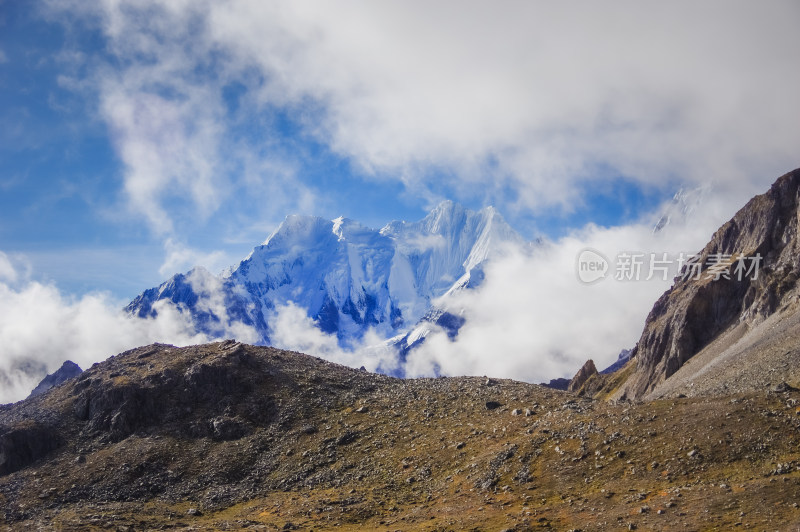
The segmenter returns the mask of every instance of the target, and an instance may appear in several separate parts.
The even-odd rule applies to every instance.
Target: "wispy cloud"
[[[312,319],[308,317],[306,310],[288,301],[285,305],[278,306],[270,316],[271,334],[272,344],[279,348],[301,352],[322,358],[329,361],[357,368],[362,367],[370,371],[375,371],[379,368],[383,371],[390,371],[396,369],[399,363],[395,351],[384,344],[384,338],[373,331],[368,331],[355,345],[341,346],[335,335],[325,333],[318,328]]]
[[[197,295],[198,299],[196,309],[214,316],[219,320],[216,326],[207,325],[211,328],[211,334],[215,337],[231,337],[247,343],[255,343],[260,340],[260,335],[254,328],[233,319],[229,316],[228,309],[221,279],[202,268],[198,268],[191,271],[187,278],[193,292]]]
[[[158,272],[163,276],[167,277],[177,272],[187,271],[197,265],[202,265],[211,271],[218,272],[229,266],[234,262],[233,258],[220,251],[216,251],[209,253],[202,252],[191,248],[182,243],[169,238],[165,242],[164,246],[166,254],[166,257]]]
[[[134,80],[132,75],[125,75],[122,79],[106,82],[103,89],[102,110],[111,127],[115,143],[126,166],[124,190],[132,208],[144,215],[155,232],[166,235],[174,233],[173,220],[164,205],[168,198],[184,197],[197,208],[192,212],[201,219],[215,210],[224,196],[222,184],[214,181],[222,172],[218,151],[222,132],[214,108],[216,99],[201,89],[189,91],[183,90],[177,98],[168,98],[142,90],[142,84],[151,80]]]
[[[797,54],[800,38],[790,25],[800,10],[794,2],[774,2],[767,8],[747,2],[712,2],[690,8],[679,4],[654,5],[623,1],[562,6],[550,3],[509,2],[502,9],[478,3],[460,4],[456,17],[450,4],[351,2],[351,10],[322,2],[282,4],[143,1],[101,3],[97,18],[121,67],[107,71],[100,89],[103,114],[116,133],[118,150],[128,167],[124,189],[132,207],[143,213],[155,229],[169,232],[174,215],[164,205],[164,196],[180,194],[202,214],[215,211],[235,178],[225,171],[226,141],[243,106],[249,116],[276,109],[286,110],[305,131],[378,178],[400,180],[423,197],[445,180],[455,194],[481,196],[510,188],[525,209],[551,204],[569,205],[599,178],[598,167],[649,187],[716,180],[739,201],[765,186],[773,176],[796,165],[796,147],[800,141],[794,118],[799,115]],[[234,111],[224,97],[224,88],[234,81],[245,89]],[[275,174],[266,177],[285,186],[290,183]],[[86,11],[69,3],[58,3],[73,10]]]
[[[146,223],[152,234],[163,241],[166,254],[164,266],[182,266],[189,254],[185,235],[209,224],[229,227],[228,232],[237,233],[235,226],[251,225],[254,212],[269,202],[275,223],[289,211],[306,210],[317,200],[312,189],[297,181],[292,162],[273,145],[278,133],[269,129],[269,119],[262,125],[257,117],[263,109],[250,106],[252,94],[244,84],[241,104],[230,99],[226,92],[233,83],[248,83],[246,73],[228,69],[229,54],[210,37],[206,19],[207,6],[190,2],[112,2],[90,5],[67,1],[46,2],[54,19],[69,27],[89,24],[99,29],[106,39],[106,48],[102,53],[65,49],[60,55],[70,74],[59,76],[59,85],[97,102],[96,115],[107,124],[113,146],[123,164],[121,194],[122,210]],[[204,265],[213,269],[220,251],[195,252],[198,259],[213,259]],[[119,218],[119,204],[108,211]]]
[[[13,265],[10,258],[4,253],[0,251],[0,282],[6,282],[13,283],[17,281],[18,277],[16,270]]]

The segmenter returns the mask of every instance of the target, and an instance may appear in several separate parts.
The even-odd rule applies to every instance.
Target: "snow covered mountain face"
[[[432,306],[435,299],[452,292],[475,286],[483,278],[482,267],[487,260],[511,247],[523,248],[526,244],[494,208],[488,207],[476,212],[446,200],[419,222],[392,222],[379,230],[370,229],[352,220],[339,218],[332,221],[310,216],[290,215],[268,239],[239,264],[217,277],[199,267],[185,274],[178,274],[158,287],[147,290],[130,303],[126,310],[139,317],[154,316],[160,301],[171,302],[190,315],[198,330],[219,338],[238,324],[250,327],[258,333],[257,343],[270,344],[270,319],[277,308],[290,302],[304,309],[322,331],[336,335],[343,346],[360,338],[371,329],[384,338],[402,337],[425,317],[436,313]]]
[[[653,233],[656,234],[663,231],[670,225],[676,222],[682,223],[686,223],[695,211],[702,208],[712,191],[711,185],[704,185],[698,187],[685,189],[681,188],[675,193],[671,201],[665,208],[663,213],[653,228]]]

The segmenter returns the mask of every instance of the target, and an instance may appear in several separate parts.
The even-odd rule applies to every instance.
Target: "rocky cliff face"
[[[685,267],[675,284],[655,304],[646,321],[643,333],[633,353],[636,363],[635,369],[622,387],[613,396],[617,398],[641,398],[675,374],[686,362],[725,332],[737,327],[737,335],[741,336],[775,313],[792,310],[797,297],[797,281],[800,274],[800,246],[798,238],[800,169],[780,177],[766,193],[753,198],[728,222],[718,229],[704,249],[698,255],[701,272]]]
[[[598,374],[598,372],[592,359],[589,359],[571,380],[567,388],[568,391],[573,392],[580,390],[587,381],[593,376]]]

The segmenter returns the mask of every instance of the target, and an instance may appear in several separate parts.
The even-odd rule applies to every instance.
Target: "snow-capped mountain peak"
[[[141,316],[153,315],[155,300],[168,299],[189,311],[204,333],[215,320],[234,319],[257,329],[263,343],[269,343],[271,312],[290,301],[304,309],[323,331],[337,334],[342,341],[358,338],[370,329],[388,338],[404,332],[429,312],[433,300],[456,288],[463,289],[485,261],[509,246],[524,246],[524,241],[492,206],[475,212],[451,201],[443,201],[419,222],[391,222],[377,231],[345,217],[329,220],[315,216],[289,215],[270,236],[241,262],[211,283],[203,276],[203,291],[214,285],[222,293],[215,295],[216,307],[225,306],[219,317],[202,304],[203,295],[197,292],[192,274],[177,275],[157,288],[145,292],[129,305],[128,310]]]

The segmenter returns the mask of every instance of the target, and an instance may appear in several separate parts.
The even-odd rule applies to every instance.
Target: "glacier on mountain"
[[[290,303],[303,309],[321,331],[336,335],[342,345],[357,341],[369,330],[386,339],[407,339],[409,332],[424,336],[426,326],[433,324],[459,326],[459,318],[435,308],[435,300],[481,283],[484,262],[511,249],[523,249],[527,245],[492,206],[474,212],[452,201],[444,201],[418,222],[393,221],[377,231],[345,217],[329,220],[312,216],[289,215],[266,240],[237,265],[216,276],[202,268],[174,276],[159,286],[145,291],[130,303],[126,310],[134,316],[149,317],[156,315],[155,302],[169,300],[184,312],[188,312],[198,330],[214,337],[222,337],[238,327],[256,331],[258,343],[269,344],[272,333],[270,319],[277,308]]]

